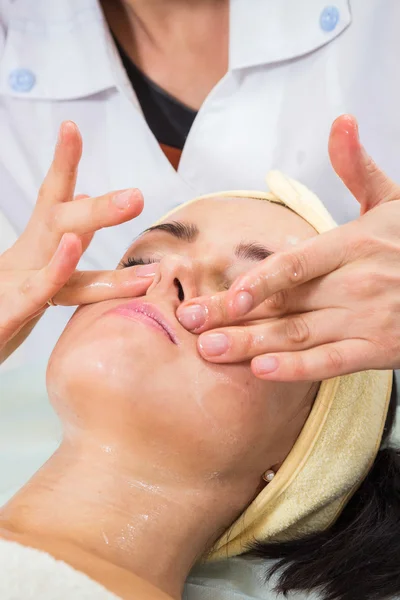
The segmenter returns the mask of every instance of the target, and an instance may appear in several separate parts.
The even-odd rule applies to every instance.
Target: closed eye
[[[120,268],[127,268],[135,266],[142,265],[150,264],[158,262],[157,260],[149,258],[150,259],[145,259],[133,257],[129,257],[125,260],[121,260],[118,266]]]

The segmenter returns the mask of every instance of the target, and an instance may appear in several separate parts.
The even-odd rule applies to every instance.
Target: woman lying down
[[[306,239],[334,226],[321,203],[303,187],[274,172],[269,179],[271,192],[231,192],[203,197],[182,206],[142,234],[123,256],[119,268],[142,282],[141,296],[106,300],[79,307],[57,343],[48,365],[47,384],[49,397],[63,424],[63,440],[58,450],[33,478],[0,510],[0,594],[1,600],[35,598],[121,598],[127,600],[179,600],[190,569],[198,561],[220,561],[246,553],[272,560],[280,574],[278,590],[318,591],[324,599],[383,599],[400,593],[399,545],[400,527],[400,463],[397,451],[386,446],[396,412],[391,371],[367,371],[322,382],[276,383],[254,378],[249,364],[221,365],[203,361],[196,348],[196,336],[183,329],[175,315],[182,300],[227,288],[235,278],[271,252],[286,248],[293,237]],[[13,316],[2,330],[3,355],[9,355],[22,331],[16,326],[19,307],[13,298]],[[59,249],[49,266],[41,270],[42,284],[68,261]],[[20,241],[0,258],[3,270],[9,269],[18,255]],[[50,207],[43,189],[37,207],[42,217]],[[9,284],[3,295],[4,306],[13,293]]]

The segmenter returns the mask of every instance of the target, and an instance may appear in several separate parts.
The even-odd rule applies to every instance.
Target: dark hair
[[[274,590],[286,597],[288,592],[297,591],[318,592],[322,600],[381,600],[400,595],[400,450],[390,446],[387,442],[395,422],[397,396],[394,382],[381,445],[373,466],[334,524],[325,531],[314,533],[300,539],[284,542],[254,543],[250,550],[250,555],[266,559],[278,559],[266,572],[266,582],[274,575],[279,575]]]

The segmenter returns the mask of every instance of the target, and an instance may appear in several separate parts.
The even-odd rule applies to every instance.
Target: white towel
[[[23,546],[15,542],[0,539],[0,600],[121,600],[101,585],[65,563],[56,559],[44,552],[31,548]]]

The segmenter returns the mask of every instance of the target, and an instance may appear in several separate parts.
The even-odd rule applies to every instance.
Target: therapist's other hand
[[[204,297],[191,300],[187,305],[203,307],[205,319],[203,324],[197,321],[196,334],[215,329],[199,336],[198,347],[203,357],[211,362],[224,363],[250,360],[253,373],[259,378],[278,381],[321,380],[348,373],[369,369],[395,369],[400,367],[400,187],[393,183],[375,164],[360,145],[356,120],[349,116],[341,116],[332,126],[329,149],[333,167],[360,204],[361,208],[359,219],[300,244],[293,250],[278,253],[264,260],[249,272],[237,279],[228,291],[209,298]],[[178,309],[178,317],[184,325],[184,304]]]
[[[133,189],[114,192],[95,198],[84,196],[74,197],[77,172],[82,150],[81,136],[77,127],[71,122],[64,122],[61,127],[53,161],[40,190],[36,205],[26,229],[11,248],[0,256],[0,363],[25,339],[40,316],[48,306],[47,301],[52,298],[56,304],[71,305],[85,304],[116,297],[130,297],[144,294],[151,282],[151,277],[140,277],[138,269],[94,272],[76,271],[76,266],[97,230],[122,223],[136,217],[143,209],[143,197],[139,191]]]

